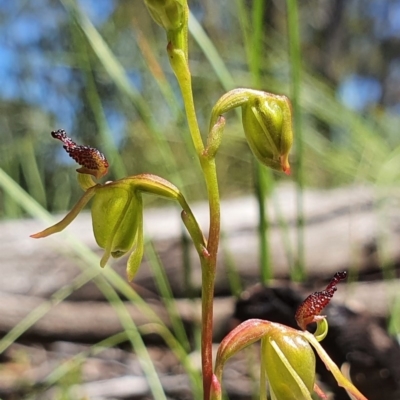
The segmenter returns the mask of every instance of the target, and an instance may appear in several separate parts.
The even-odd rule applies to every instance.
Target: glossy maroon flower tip
[[[108,171],[109,164],[105,156],[101,152],[94,148],[87,146],[78,145],[70,138],[66,134],[65,130],[59,128],[59,130],[51,132],[52,137],[58,139],[63,143],[63,147],[73,160],[74,159],[81,167],[77,171],[81,173],[93,175],[97,179],[98,179],[105,175]]]
[[[347,277],[347,272],[346,271],[342,272],[337,272],[332,279],[328,285],[325,290],[319,292],[315,292],[308,296],[298,308],[295,315],[296,321],[299,326],[302,330],[306,330],[307,325],[313,322],[316,322],[324,318],[324,316],[320,316],[321,311],[326,307],[332,298],[334,294],[337,289],[336,285]]]

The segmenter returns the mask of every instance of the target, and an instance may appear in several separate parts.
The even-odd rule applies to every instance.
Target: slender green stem
[[[169,43],[167,48],[170,62],[179,84],[183,99],[190,132],[198,157],[200,158],[204,149],[204,145],[202,139],[198,124],[194,105],[192,87],[190,70],[186,60],[185,54],[182,50],[178,50],[172,47],[172,43]]]
[[[301,124],[300,93],[301,53],[300,44],[299,21],[297,0],[287,0],[287,10],[288,30],[290,49],[291,79],[291,96],[294,118],[294,125],[297,163],[296,170],[297,196],[297,258],[296,263],[292,272],[292,280],[301,280],[305,278],[304,261],[305,257],[304,236],[304,211],[303,198],[304,184],[303,161],[303,142]]]
[[[324,363],[327,369],[331,371],[338,384],[351,394],[356,400],[368,400],[350,381],[348,381],[337,366],[331,359],[319,343],[317,339],[308,331],[305,331],[301,333],[309,342],[314,348],[321,359]]]
[[[213,365],[212,362],[213,357],[212,352],[212,340],[213,318],[213,296],[214,292],[215,270],[209,263],[202,263],[202,315],[201,338],[202,371],[203,375],[203,383],[204,399],[207,400],[209,399]]]
[[[185,297],[191,300],[195,299],[195,294],[192,275],[192,261],[190,255],[190,250],[191,242],[187,235],[185,230],[183,226],[181,228],[181,238],[182,258],[183,274],[184,274],[183,278],[184,290],[184,297]]]
[[[273,278],[273,274],[270,256],[270,249],[268,239],[270,227],[269,220],[266,210],[266,200],[269,187],[272,182],[270,171],[266,171],[258,162],[255,167],[257,180],[256,185],[256,194],[258,203],[259,219],[258,229],[260,246],[260,252],[259,257],[261,277],[261,281],[265,285]]]
[[[216,270],[217,253],[219,244],[220,230],[220,202],[215,160],[204,154],[204,144],[200,132],[195,111],[190,72],[184,52],[173,48],[171,43],[168,44],[168,51],[171,65],[177,78],[181,90],[188,122],[189,128],[196,151],[201,164],[207,187],[209,202],[210,222],[208,239],[206,251],[200,257],[202,269],[202,335],[201,344],[204,399],[208,400],[210,395],[210,389],[212,377],[212,340],[213,318],[213,308],[214,286]]]
[[[216,270],[217,257],[220,235],[220,203],[217,176],[215,163],[215,159],[209,159],[203,156],[202,161],[202,166],[207,186],[208,191],[210,218],[210,224],[208,242],[207,244],[208,256],[205,260],[206,261],[202,266],[202,359],[203,377],[204,399],[209,400],[209,395],[212,377],[212,370],[213,366],[212,361],[213,308],[214,290]]]

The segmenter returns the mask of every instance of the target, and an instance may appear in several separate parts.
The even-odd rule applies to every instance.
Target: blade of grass
[[[155,53],[144,32],[142,31],[136,18],[133,15],[132,22],[132,26],[136,35],[136,42],[149,69],[150,73],[156,82],[165,101],[170,108],[174,119],[176,120],[185,118],[180,106],[177,98],[169,82],[168,81],[162,68],[156,57]]]
[[[94,78],[90,59],[88,55],[88,46],[84,39],[84,35],[71,24],[70,32],[74,42],[74,46],[76,50],[76,57],[78,62],[85,77],[86,83],[85,88],[88,102],[92,110],[95,121],[99,130],[99,133],[105,145],[104,153],[106,154],[111,168],[114,172],[117,178],[121,178],[127,176],[127,172],[117,148],[115,146],[102,104],[101,99],[97,90]]]
[[[46,207],[46,195],[44,187],[38,165],[35,155],[35,150],[33,144],[33,139],[31,136],[27,136],[27,137],[23,139],[22,144],[19,150],[20,154],[19,158],[24,177],[29,191],[34,198],[44,207]]]
[[[226,270],[227,278],[229,282],[230,291],[233,296],[239,297],[243,291],[243,287],[239,273],[233,257],[226,244],[226,236],[223,232],[221,236],[220,246],[222,250],[224,259],[224,265]]]
[[[58,381],[66,375],[72,370],[78,366],[84,363],[87,358],[91,356],[97,356],[101,354],[104,350],[114,347],[128,340],[127,332],[120,332],[101,341],[91,346],[86,350],[79,353],[74,356],[53,369],[49,375],[44,379],[43,384],[43,388],[41,388],[40,394],[46,391],[52,386],[56,385]]]
[[[252,7],[250,16],[248,10],[243,1],[239,0],[236,2],[239,10],[239,19],[244,41],[248,64],[251,72],[252,85],[257,88],[261,87],[261,70],[264,39],[263,38],[264,34],[263,30],[264,20],[265,2],[262,0],[254,0]],[[273,278],[273,274],[269,244],[269,219],[266,211],[267,199],[274,186],[274,177],[270,170],[265,168],[257,162],[254,162],[255,188],[255,192],[258,205],[258,226],[259,248],[259,261],[261,282],[265,285]],[[264,83],[263,88],[269,86]]]
[[[268,196],[274,185],[274,180],[271,171],[266,169],[258,163],[256,163],[256,193],[258,205],[259,216],[259,222],[258,227],[260,247],[260,268],[262,284],[266,285],[273,277],[273,272],[272,268],[269,244],[270,222],[266,210],[266,203]],[[252,73],[252,77],[255,87],[260,87],[261,81],[261,59],[263,44],[263,24],[264,20],[265,4],[264,0],[254,0],[252,7],[252,21],[253,33],[251,37],[250,48],[248,53],[250,57],[249,62],[250,69]]]
[[[218,51],[194,15],[190,11],[189,16],[189,31],[205,55],[217,76],[223,87],[227,92],[235,87],[235,83],[233,79],[231,74],[227,68]]]
[[[259,162],[254,162],[255,166],[255,176],[256,180],[255,185],[255,190],[258,207],[258,222],[259,248],[259,258],[261,282],[266,286],[273,277],[273,267],[271,261],[271,255],[269,243],[270,223],[267,211],[267,199],[274,185],[274,181],[272,175],[269,170],[266,170]]]
[[[3,202],[4,213],[7,218],[14,219],[20,218],[23,214],[21,209],[18,205],[13,199],[14,198],[7,193],[9,192],[4,192],[2,196]],[[12,175],[14,180],[19,180],[18,174],[19,168],[18,166],[19,162],[17,157],[4,161],[6,171],[11,175]]]
[[[297,252],[296,263],[291,273],[292,280],[297,281],[302,281],[305,277],[305,257],[304,234],[304,212],[303,197],[304,187],[303,164],[303,156],[304,152],[302,132],[301,111],[300,105],[301,73],[302,68],[301,59],[299,20],[297,0],[287,0],[287,14],[288,36],[289,44],[291,83],[291,98],[294,115],[294,123],[296,154],[296,174],[295,174],[297,186]]]
[[[182,320],[176,307],[171,288],[168,281],[168,278],[155,250],[152,242],[148,241],[145,244],[145,252],[153,272],[159,292],[162,296],[162,300],[168,312],[169,317],[170,317],[173,329],[180,343],[187,352],[190,351],[190,345]]]
[[[143,325],[140,329],[141,332],[146,333],[152,333],[156,332],[163,338],[168,346],[173,352],[181,364],[185,369],[188,374],[190,381],[191,379],[193,393],[192,394],[195,399],[202,399],[202,382],[200,372],[194,367],[191,359],[186,350],[178,340],[172,335],[170,331],[165,329],[162,325],[151,323],[149,324]]]
[[[74,291],[78,289],[91,280],[96,276],[95,270],[87,270],[76,277],[70,284],[65,286],[52,295],[49,300],[45,300],[14,327],[1,338],[0,343],[0,354],[1,354],[31,327],[50,311],[54,307],[59,304],[69,296]]]

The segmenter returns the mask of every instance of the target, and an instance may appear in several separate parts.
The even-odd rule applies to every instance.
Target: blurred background
[[[236,265],[238,273],[230,271],[228,283],[220,282],[218,295],[239,294],[248,284],[273,278],[304,280],[308,283],[302,296],[327,282],[336,270],[352,268],[351,281],[385,281],[380,291],[394,295],[373,315],[385,336],[389,325],[392,355],[400,351],[393,337],[400,331],[398,293],[397,279],[400,262],[399,233],[400,125],[400,0],[301,0],[297,1],[259,0],[189,0],[190,16],[189,55],[197,117],[205,139],[211,109],[222,94],[235,87],[249,87],[290,96],[295,110],[295,144],[291,155],[292,177],[259,169],[244,138],[240,118],[234,112],[228,113],[223,142],[217,160],[221,197],[228,202],[250,195],[259,199],[250,218],[238,202],[228,220],[242,219],[239,225],[226,228],[227,241],[223,243],[223,263]],[[29,202],[13,189],[15,182],[41,207],[55,214],[70,209],[83,194],[76,180],[76,166],[49,133],[62,128],[78,143],[96,147],[106,155],[111,165],[108,181],[145,172],[157,174],[178,185],[190,203],[206,200],[205,186],[189,134],[179,89],[167,59],[165,32],[151,20],[142,0],[0,0],[0,219],[2,223],[0,268],[7,272],[0,289],[12,293],[17,304],[25,304],[14,293],[45,299],[68,287],[57,299],[72,295],[71,308],[74,301],[105,300],[94,291],[79,292],[75,278],[78,273],[65,274],[66,266],[57,258],[53,259],[54,247],[25,241],[13,233],[19,219],[25,236],[40,228],[24,219],[36,215]],[[34,398],[81,398],[63,389],[86,379],[89,371],[63,368],[63,357],[79,354],[89,358],[91,350],[73,345],[108,338],[113,332],[106,330],[91,337],[84,332],[67,334],[68,346],[62,340],[67,324],[59,331],[33,330],[35,340],[58,356],[49,365],[60,373],[25,376],[28,388],[40,386],[40,395],[15,384],[21,365],[42,365],[32,347],[9,347],[19,336],[26,337],[27,324],[0,342],[1,361],[16,368],[11,377],[0,373],[0,393],[5,399]],[[360,230],[371,238],[361,240],[364,264],[354,255],[352,238],[345,250],[339,244],[348,237],[340,233],[322,243],[307,241],[307,223],[325,222],[314,238],[335,230],[329,223],[344,215],[360,213]],[[385,399],[400,399],[400,371],[382,363],[374,369],[375,381],[363,369],[361,383],[373,382],[376,388],[388,387]],[[129,352],[108,355],[111,364],[117,356],[123,371],[107,374],[104,369],[95,377],[104,379],[132,371]],[[34,256],[58,266],[47,270],[27,275]],[[187,296],[176,270],[169,276],[172,296]],[[136,288],[143,297],[150,294],[137,288],[141,285],[159,296],[160,286],[139,275]],[[260,206],[273,191],[277,187],[276,200],[266,201],[276,214],[270,221]],[[184,261],[186,245],[179,229],[168,226],[167,230],[183,248],[180,256]],[[250,245],[235,233],[250,228],[245,224],[255,217]],[[293,238],[289,256],[276,256],[273,249],[286,244]],[[354,298],[364,293],[367,300],[381,292],[361,285]],[[98,397],[94,394],[89,398],[155,398],[144,389],[142,395]],[[363,225],[364,211],[376,212],[378,223]],[[267,315],[242,311],[241,303],[234,316],[238,319]],[[176,262],[170,252],[161,250],[161,263]],[[165,206],[162,200],[146,197],[148,207]],[[7,319],[0,309],[0,330],[7,334]],[[246,278],[249,256],[246,251],[253,255],[254,272]],[[163,372],[176,373],[176,366],[163,361]],[[272,262],[275,266],[265,275],[258,265]],[[273,301],[255,291],[254,303]],[[79,224],[74,234],[92,235]],[[238,396],[236,387],[231,398],[253,398],[247,393]],[[366,323],[357,320],[364,332],[374,330]],[[110,347],[128,339],[124,336],[109,342]],[[383,394],[372,390],[370,399],[380,399]],[[151,264],[152,250],[147,249],[147,263]],[[124,262],[115,269],[123,276]],[[261,251],[253,244],[261,237]],[[191,398],[185,391],[186,396],[173,395],[169,398]],[[339,363],[349,359],[347,349]],[[18,254],[8,250],[17,243]],[[120,285],[125,300],[132,300]],[[328,269],[316,270],[320,262]],[[335,399],[347,397],[338,391]],[[57,392],[46,390],[56,384]],[[377,344],[367,342],[365,350]],[[21,268],[18,278],[11,274]],[[390,203],[390,212],[381,210]],[[29,296],[26,307],[34,303]],[[338,245],[328,250],[327,243]],[[339,257],[348,251],[345,261]]]
[[[203,199],[205,194],[199,171],[192,167],[193,156],[176,82],[165,55],[165,34],[150,19],[142,1],[85,0],[79,1],[26,1],[0,2],[0,132],[1,136],[0,167],[42,205],[52,211],[66,210],[76,201],[80,190],[75,183],[73,164],[49,135],[51,130],[63,128],[77,141],[100,148],[111,161],[111,179],[142,172],[159,173],[172,181],[178,172],[181,186],[189,199]],[[394,182],[399,176],[393,161],[399,151],[400,61],[398,49],[400,37],[400,1],[349,0],[315,1],[298,1],[301,51],[301,84],[300,99],[303,142],[304,178],[306,186],[330,187],[357,182]],[[192,75],[199,121],[204,133],[212,106],[227,89],[244,86],[290,95],[290,65],[288,59],[287,17],[284,2],[267,0],[263,6],[262,29],[257,77],[254,76],[251,48],[251,2],[216,1],[190,1],[191,11],[204,30],[201,34],[196,29],[190,38]],[[232,113],[228,120],[223,147],[219,156],[220,183],[223,196],[236,196],[252,189],[252,159],[236,116]],[[24,213],[5,193],[0,194],[0,218],[21,217]],[[296,148],[292,156],[293,171],[296,171]],[[215,52],[221,58],[209,63]],[[179,154],[178,160],[171,160],[171,154]],[[204,41],[203,33],[212,41]]]

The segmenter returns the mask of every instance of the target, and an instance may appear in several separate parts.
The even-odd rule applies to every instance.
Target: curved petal
[[[79,213],[83,208],[89,201],[93,196],[98,186],[97,185],[88,189],[80,199],[78,202],[72,209],[61,221],[54,225],[42,231],[29,236],[35,238],[43,238],[55,233],[59,232],[63,230],[76,218]]]
[[[127,269],[126,269],[128,281],[132,281],[136,274],[140,266],[143,257],[144,249],[143,221],[143,217],[141,214],[138,224],[137,235],[135,239],[134,250],[130,255],[127,264]]]
[[[226,362],[228,359],[246,347],[261,339],[265,336],[271,334],[271,331],[279,331],[287,329],[293,330],[282,325],[268,321],[259,319],[251,319],[243,322],[230,332],[221,342],[218,349],[215,364],[215,375],[221,382],[222,376],[222,372]]]

